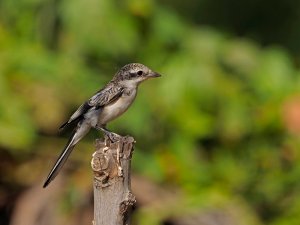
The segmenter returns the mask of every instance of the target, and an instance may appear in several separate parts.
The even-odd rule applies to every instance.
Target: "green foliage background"
[[[0,2],[0,114],[1,200],[1,224],[7,224],[12,215],[13,205],[7,206],[8,199],[13,199],[33,184],[42,183],[44,177],[66,141],[67,134],[58,136],[57,127],[85,100],[106,83],[122,65],[132,62],[141,62],[164,75],[159,79],[151,80],[141,86],[135,103],[124,116],[111,124],[110,128],[119,134],[131,134],[137,141],[133,162],[133,171],[166,188],[176,188],[182,194],[175,198],[176,204],[162,206],[158,209],[145,207],[137,211],[134,220],[139,224],[163,224],[166,219],[179,215],[187,215],[214,208],[236,212],[237,224],[298,225],[300,220],[300,150],[300,71],[297,65],[299,43],[287,37],[286,43],[280,34],[271,39],[266,31],[262,33],[257,21],[250,29],[242,26],[243,17],[232,17],[240,21],[238,29],[222,19],[222,14],[211,12],[204,14],[204,9],[215,9],[206,1],[179,2],[146,0],[107,1],[89,0],[23,0],[17,1],[5,0]],[[83,181],[89,189],[90,177],[84,177],[75,170],[85,170],[84,175],[88,174],[90,157],[93,150],[92,141],[99,135],[93,131],[77,148],[68,164],[76,163],[65,184],[66,192],[75,193],[61,203],[62,214],[68,214],[78,200],[85,197],[77,186]],[[273,23],[270,30],[288,28]],[[291,16],[295,24],[300,25],[300,19]],[[253,17],[245,17],[246,22]],[[188,9],[193,9],[188,16]]]

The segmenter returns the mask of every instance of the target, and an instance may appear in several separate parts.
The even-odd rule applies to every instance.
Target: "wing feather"
[[[106,87],[100,90],[87,101],[80,106],[72,115],[69,120],[62,125],[59,129],[62,130],[67,127],[71,124],[81,119],[86,112],[93,107],[100,108],[113,102],[117,100],[123,93],[123,88],[119,86],[113,85],[107,85]]]
[[[122,94],[123,92],[123,88],[119,86],[111,86],[108,88],[106,88],[98,92],[92,97],[89,99],[88,103],[89,105],[99,107],[107,105],[113,102],[119,98]]]
[[[73,123],[78,122],[78,121],[92,106],[89,105],[88,102],[86,102],[82,104],[72,115],[69,120],[60,126],[59,130],[61,131]]]

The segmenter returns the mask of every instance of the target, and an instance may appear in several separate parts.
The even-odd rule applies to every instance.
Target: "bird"
[[[68,121],[61,125],[59,129],[60,131],[72,125],[75,125],[73,132],[67,143],[47,177],[43,187],[46,188],[50,183],[57,176],[77,143],[89,132],[91,128],[101,131],[114,143],[119,135],[110,131],[106,127],[107,123],[122,115],[131,105],[134,101],[136,97],[139,84],[150,78],[154,78],[162,76],[158,73],[153,71],[143,64],[137,63],[131,63],[124,66],[114,75],[113,79],[80,106],[71,116]]]

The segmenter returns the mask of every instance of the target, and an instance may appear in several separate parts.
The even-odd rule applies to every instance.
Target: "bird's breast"
[[[119,99],[114,102],[110,104],[105,106],[102,110],[99,116],[98,124],[105,124],[114,119],[118,117],[124,113],[130,106],[133,102],[136,96],[136,90],[130,90],[132,91],[125,92]]]

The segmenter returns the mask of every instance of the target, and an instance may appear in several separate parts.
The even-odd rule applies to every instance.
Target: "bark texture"
[[[94,225],[129,225],[130,223],[131,206],[136,202],[135,197],[131,192],[131,184],[130,175],[131,159],[133,150],[133,146],[135,142],[133,138],[128,136],[124,137],[120,136],[117,141],[113,143],[106,137],[104,141],[97,139],[96,142],[96,151],[93,156],[91,164],[94,174],[94,180],[93,184],[94,188]]]

